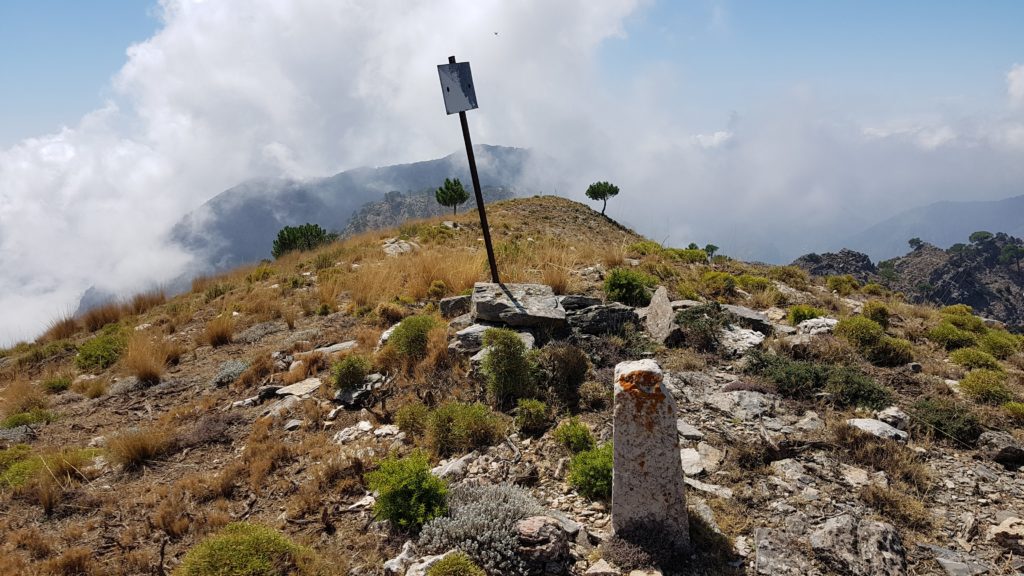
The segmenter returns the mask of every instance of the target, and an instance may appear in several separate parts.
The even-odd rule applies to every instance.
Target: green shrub
[[[988,404],[999,405],[1012,399],[1012,394],[1006,386],[1006,375],[999,371],[983,369],[977,369],[969,372],[960,382],[960,388],[967,394],[977,401]]]
[[[704,250],[698,249],[685,249],[669,248],[662,251],[665,256],[685,264],[700,264],[707,263],[708,259],[708,255]]]
[[[662,246],[655,242],[646,240],[633,243],[626,247],[626,252],[631,255],[643,256],[660,254],[663,250]]]
[[[891,313],[885,303],[877,300],[872,300],[864,303],[862,311],[863,316],[874,321],[884,328],[888,327]]]
[[[973,309],[971,306],[964,304],[956,304],[947,306],[940,309],[940,313],[944,315],[967,316],[973,315]]]
[[[883,336],[877,343],[869,347],[863,351],[866,358],[872,363],[878,366],[887,367],[894,367],[903,365],[913,361],[913,355],[912,346],[910,342],[906,340],[887,336]]]
[[[422,403],[418,402],[411,402],[400,407],[395,414],[395,422],[401,431],[406,433],[409,437],[417,437],[422,435],[426,432],[429,419],[430,411],[428,407]]]
[[[72,382],[72,378],[70,374],[63,373],[49,376],[42,381],[42,388],[52,394],[60,393],[68,389]]]
[[[810,276],[806,271],[796,266],[789,266],[771,267],[767,272],[767,276],[772,279],[786,284],[794,288],[803,290],[807,288],[810,282]]]
[[[56,414],[48,410],[38,408],[34,408],[28,411],[12,414],[0,421],[0,429],[6,429],[18,427],[18,426],[53,422],[56,418]]]
[[[920,432],[929,436],[966,445],[973,445],[982,432],[982,427],[977,418],[969,408],[946,398],[926,398],[915,403],[911,408],[910,413],[913,418],[913,422]]]
[[[727,323],[727,317],[720,305],[715,301],[710,303],[682,310],[676,315],[676,322],[682,332],[684,344],[698,351],[705,352],[714,352],[720,347],[720,331]]]
[[[505,431],[505,426],[500,416],[485,405],[480,403],[470,404],[453,401],[441,404],[430,414],[427,420],[428,442],[439,456],[446,456],[492,445],[502,438]]]
[[[599,410],[611,405],[613,401],[613,392],[611,388],[597,381],[589,381],[581,385],[579,390],[580,404],[583,408],[593,410]]]
[[[174,575],[179,576],[280,576],[284,574],[306,574],[304,567],[312,556],[310,551],[294,543],[284,535],[269,527],[248,523],[232,523],[193,547],[184,557]]]
[[[492,328],[485,331],[483,337],[483,345],[488,351],[483,360],[482,371],[486,378],[490,396],[495,405],[501,407],[509,406],[518,398],[531,396],[533,392],[533,366],[527,355],[525,345],[517,333],[505,328]]]
[[[366,357],[359,354],[349,354],[344,357],[333,364],[331,371],[332,378],[335,388],[342,390],[350,390],[358,387],[362,385],[371,368],[371,361]]]
[[[1002,371],[1002,368],[994,356],[977,348],[962,348],[954,351],[949,354],[950,361],[963,367],[969,370],[978,369],[985,369],[989,370]]]
[[[830,369],[827,365],[811,362],[792,360],[788,358],[757,351],[749,355],[748,372],[759,374],[774,383],[780,395],[788,398],[799,399],[810,399],[819,391],[823,389],[828,381]]]
[[[1024,402],[1009,401],[1003,404],[1003,407],[1010,417],[1019,422],[1024,420]]]
[[[540,352],[537,358],[537,379],[542,388],[547,391],[552,400],[556,400],[569,407],[575,407],[579,400],[579,388],[586,379],[589,369],[589,362],[585,353],[577,347],[565,342],[557,342],[545,346]]]
[[[885,296],[889,291],[881,285],[877,283],[866,283],[861,289],[861,293],[868,295],[877,296]]]
[[[704,295],[713,299],[730,297],[735,295],[737,282],[735,276],[726,272],[716,271],[708,271],[703,274],[701,278],[701,288]]]
[[[593,448],[596,444],[594,436],[588,427],[578,419],[574,417],[563,421],[558,426],[553,433],[554,439],[573,453],[579,453]]]
[[[388,344],[403,358],[412,361],[417,361],[426,357],[429,332],[439,323],[435,317],[427,315],[415,315],[403,319],[395,328],[388,340]]]
[[[826,279],[826,286],[828,290],[836,293],[842,296],[847,296],[859,288],[859,284],[853,276],[849,275],[841,275],[837,276],[828,276]]]
[[[1005,359],[1016,353],[1020,348],[1020,341],[1011,334],[1002,330],[990,330],[979,338],[978,343],[979,348],[998,359]]]
[[[736,277],[736,282],[740,287],[749,292],[763,292],[774,286],[771,280],[767,277],[757,276],[747,274],[743,274]]]
[[[942,321],[934,328],[929,331],[927,335],[929,339],[936,343],[941,345],[948,350],[954,350],[975,345],[977,341],[977,337],[971,332],[960,329],[947,319]]]
[[[607,500],[611,498],[613,463],[613,447],[611,443],[606,443],[597,448],[581,452],[575,455],[570,462],[568,477],[569,484],[585,497],[592,500]]]
[[[839,321],[835,328],[835,334],[845,339],[858,348],[863,350],[878,343],[884,335],[884,331],[881,325],[871,319],[861,316],[852,316]]]
[[[971,307],[963,304],[958,304],[945,307],[940,311],[944,319],[959,329],[980,335],[985,333],[987,329],[982,319],[974,315]]]
[[[289,252],[297,250],[308,251],[331,242],[337,238],[336,234],[329,233],[317,224],[308,223],[298,226],[286,226],[280,230],[272,245],[272,256],[276,259]]]
[[[604,290],[608,300],[619,302],[631,306],[646,306],[650,303],[651,295],[651,288],[657,283],[654,278],[642,272],[623,268],[615,268],[609,272],[604,281]]]
[[[459,551],[446,556],[431,566],[427,571],[426,576],[486,576],[486,573],[471,560],[464,552]]]
[[[890,404],[892,396],[888,390],[857,369],[846,367],[836,367],[830,371],[824,390],[829,393],[833,403],[839,407],[860,407],[874,409],[882,409]]]
[[[518,428],[525,434],[532,435],[542,433],[547,427],[550,421],[548,405],[543,402],[535,399],[519,399],[515,412],[515,422]]]
[[[103,370],[111,366],[119,359],[127,344],[127,338],[122,328],[118,325],[108,325],[99,334],[88,340],[81,346],[75,360],[76,366],[83,371]]]
[[[826,311],[809,305],[798,304],[790,307],[788,313],[788,320],[791,325],[795,326],[806,320],[822,317],[826,316]]]
[[[425,522],[446,512],[447,487],[445,482],[431,473],[431,467],[426,454],[421,451],[415,451],[403,458],[390,457],[383,461],[378,469],[365,475],[370,489],[379,494],[374,507],[374,516],[379,519],[385,519],[403,530],[418,530]]]

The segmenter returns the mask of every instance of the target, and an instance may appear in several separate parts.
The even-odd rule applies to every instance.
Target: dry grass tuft
[[[3,391],[0,400],[0,416],[6,417],[35,410],[44,410],[48,405],[48,401],[44,391],[24,377],[16,377]]]
[[[50,342],[70,338],[76,334],[80,328],[77,320],[71,314],[62,314],[50,322],[46,330],[36,342]]]
[[[112,301],[107,303],[93,308],[84,313],[81,318],[81,322],[89,332],[94,332],[107,325],[118,322],[125,314],[125,308],[120,302]]]
[[[266,477],[282,464],[290,459],[292,455],[287,445],[283,442],[279,431],[271,432],[271,427],[274,421],[272,418],[263,418],[255,422],[243,453],[243,460],[249,472],[249,486],[252,491],[258,494],[262,490]]]
[[[52,541],[36,527],[29,527],[13,532],[11,535],[10,540],[17,548],[25,550],[29,553],[30,557],[36,560],[44,559],[50,556],[53,551]]]
[[[903,527],[920,532],[928,532],[934,527],[932,517],[922,502],[914,497],[894,488],[885,488],[875,485],[868,485],[861,490],[860,497],[864,502],[884,516],[892,520]]]
[[[622,246],[618,245],[614,245],[608,247],[602,255],[602,262],[605,268],[609,270],[623,265],[625,261],[625,252]]]
[[[232,342],[235,326],[234,320],[230,311],[226,311],[215,318],[206,323],[203,335],[204,341],[213,347],[217,347],[228,344]]]
[[[148,311],[157,306],[164,304],[167,299],[164,289],[155,289],[153,290],[136,294],[127,302],[127,307],[133,314],[140,315]]]
[[[570,289],[570,274],[568,270],[560,266],[553,265],[549,265],[544,268],[542,275],[542,282],[551,287],[556,295],[563,295],[569,293]]]
[[[918,494],[925,494],[931,485],[931,478],[925,465],[921,463],[916,453],[894,441],[880,438],[843,423],[833,426],[831,432],[833,441],[838,447],[843,459],[886,472],[890,479],[906,485]]]
[[[122,360],[125,369],[143,383],[149,386],[159,383],[172,354],[172,349],[161,340],[157,340],[143,332],[135,332],[131,337]],[[175,347],[175,356],[180,356],[180,351]]]
[[[83,547],[75,547],[67,550],[58,557],[45,562],[42,567],[42,573],[54,576],[90,576],[97,573],[98,568],[92,557],[93,553],[89,548]]]
[[[258,354],[251,359],[249,367],[242,373],[236,381],[233,386],[237,390],[245,390],[260,385],[266,377],[270,376],[274,370],[274,362],[267,351]]]
[[[145,463],[170,452],[174,444],[173,436],[162,428],[151,427],[143,429],[132,430],[116,435],[109,439],[107,448],[112,461],[128,471],[136,470],[142,467]]]
[[[104,378],[93,377],[79,380],[72,383],[71,390],[91,399],[99,398],[108,392],[108,381]]]

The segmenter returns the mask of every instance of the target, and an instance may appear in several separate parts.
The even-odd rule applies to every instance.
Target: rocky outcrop
[[[814,276],[822,276],[851,275],[860,282],[864,283],[878,281],[878,270],[866,254],[843,248],[837,253],[826,253],[822,254],[812,253],[802,256],[791,264],[802,268]]]
[[[476,322],[484,321],[502,324],[512,327],[534,328],[554,332],[564,331],[567,327],[566,312],[550,286],[535,284],[510,284],[476,283],[472,295],[470,313]]]

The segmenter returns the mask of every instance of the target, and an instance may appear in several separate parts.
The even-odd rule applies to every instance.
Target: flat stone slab
[[[471,299],[470,313],[476,322],[482,321],[499,323],[514,327],[534,327],[555,330],[563,330],[567,328],[566,312],[550,286],[535,284],[510,284],[476,283]]]
[[[799,334],[815,335],[833,333],[835,326],[839,323],[836,319],[824,317],[820,317],[802,321],[798,324],[797,329]]]
[[[639,320],[636,310],[629,306],[616,302],[596,305],[581,310],[569,313],[566,319],[572,328],[580,333],[594,335],[617,334],[622,333],[626,324],[637,324]]]
[[[468,313],[470,309],[471,299],[470,295],[463,295],[444,298],[439,301],[439,308],[442,315],[446,318],[453,318]]]
[[[722,309],[736,317],[739,324],[743,326],[757,331],[767,335],[772,335],[772,324],[767,315],[752,309],[742,306],[723,304]]]
[[[750,420],[773,411],[777,402],[761,392],[742,390],[719,392],[709,395],[707,399],[708,404],[741,420]]]
[[[881,438],[889,439],[901,442],[906,442],[909,438],[909,434],[879,420],[862,418],[857,418],[853,419],[848,419],[846,423],[863,431]]]
[[[288,396],[304,396],[312,393],[319,389],[321,385],[321,381],[319,378],[313,377],[291,385],[280,388],[276,391],[276,395]]]

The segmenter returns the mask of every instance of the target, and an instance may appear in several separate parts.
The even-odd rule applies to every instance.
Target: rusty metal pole
[[[467,118],[465,111],[460,111],[459,115],[466,148],[472,182],[479,214],[491,274],[492,282],[500,283],[499,276],[493,249],[477,168]],[[450,64],[456,63],[455,56],[450,56],[448,60]]]

